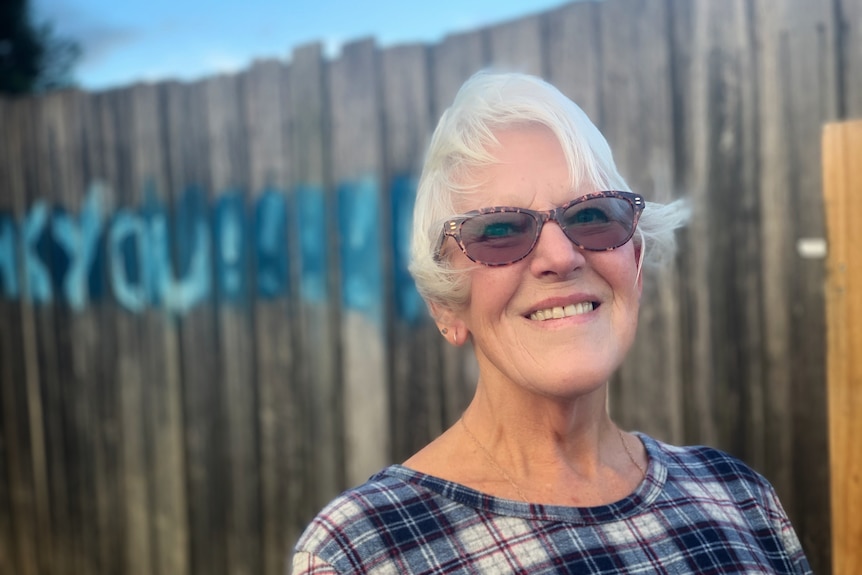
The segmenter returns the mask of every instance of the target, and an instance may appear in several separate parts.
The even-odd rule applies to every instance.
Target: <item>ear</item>
[[[429,303],[430,312],[436,323],[438,330],[449,343],[457,347],[466,342],[469,336],[469,329],[457,311],[449,307],[439,303]]]

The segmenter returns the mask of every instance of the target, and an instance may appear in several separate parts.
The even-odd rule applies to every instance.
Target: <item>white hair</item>
[[[459,90],[451,107],[444,112],[432,136],[419,182],[414,212],[410,270],[419,292],[427,303],[456,308],[466,302],[469,290],[469,275],[451,268],[445,259],[438,260],[435,253],[440,241],[443,222],[456,214],[454,197],[471,193],[477,187],[469,181],[470,171],[496,162],[489,151],[497,142],[495,131],[526,126],[544,126],[551,130],[560,143],[569,168],[572,189],[586,187],[598,190],[631,191],[615,165],[609,145],[604,137],[581,109],[552,85],[536,77],[517,73],[494,73],[486,71],[475,74]],[[678,201],[667,205],[648,202],[639,222],[635,243],[646,245],[645,264],[656,265],[672,257],[675,251],[674,229],[685,224],[688,213],[686,206]]]

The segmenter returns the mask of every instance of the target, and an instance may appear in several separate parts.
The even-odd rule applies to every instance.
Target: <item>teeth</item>
[[[592,302],[583,302],[578,304],[571,304],[565,307],[559,306],[533,312],[530,316],[530,320],[541,321],[552,319],[558,319],[588,313],[594,309]]]

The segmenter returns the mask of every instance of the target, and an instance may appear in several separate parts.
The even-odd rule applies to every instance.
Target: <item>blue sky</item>
[[[329,55],[337,55],[342,44],[359,38],[374,37],[381,47],[407,42],[435,43],[450,33],[465,31],[547,10],[565,4],[565,0],[427,0],[423,2],[404,0],[109,0],[33,0],[37,19],[50,21],[58,33],[78,40],[84,49],[84,55],[75,71],[75,79],[83,88],[97,90],[145,81],[172,79],[190,80],[215,73],[241,70],[256,59],[288,57],[293,47],[312,42],[323,42]]]

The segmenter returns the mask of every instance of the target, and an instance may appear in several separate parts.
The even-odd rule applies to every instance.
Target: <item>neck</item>
[[[477,436],[483,438],[489,451],[501,450],[500,458],[507,457],[517,468],[524,468],[539,461],[548,464],[580,461],[588,467],[593,466],[599,457],[602,445],[609,437],[615,437],[616,431],[607,411],[607,386],[603,385],[582,396],[570,399],[551,398],[523,392],[515,394],[510,390],[496,395],[480,380],[474,399],[464,413],[464,418]]]
[[[491,465],[486,467],[490,482],[494,477],[512,488],[508,490],[509,496],[539,502],[571,505],[606,503],[617,500],[630,493],[643,477],[646,463],[633,437],[628,442],[607,414],[606,384],[577,399],[562,401],[557,398],[526,396],[512,398],[508,392],[503,399],[490,395],[480,381],[475,397],[463,415],[464,431],[469,437],[464,440],[476,444],[479,458],[487,458]]]

